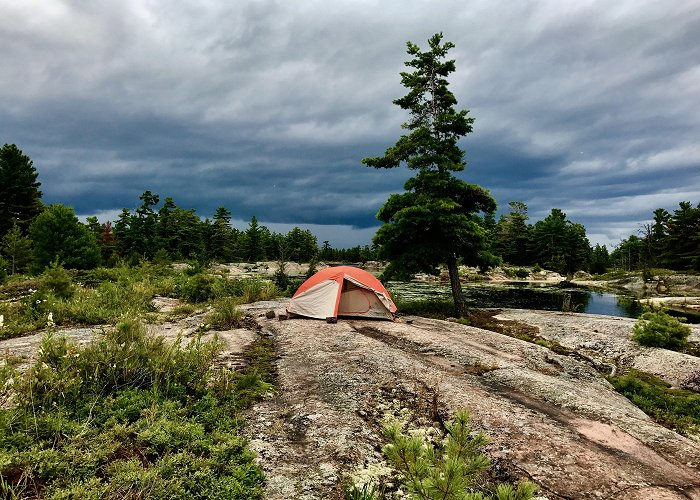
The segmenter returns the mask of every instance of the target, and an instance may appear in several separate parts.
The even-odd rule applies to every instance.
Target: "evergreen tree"
[[[689,269],[700,271],[700,204],[694,208],[690,202],[684,201],[679,203],[679,208],[675,210],[667,223],[667,229],[668,233],[665,239],[663,259],[664,264],[673,269]]]
[[[590,272],[594,274],[601,274],[605,273],[608,269],[610,265],[610,256],[607,249],[605,245],[596,244],[591,253]]]
[[[158,220],[158,216],[153,208],[159,203],[159,196],[147,190],[138,198],[143,202],[136,210],[136,219],[132,220],[136,236],[135,246],[134,250],[141,256],[149,259],[157,252],[155,239]]]
[[[501,256],[505,262],[516,265],[525,265],[531,262],[528,250],[530,242],[530,228],[527,224],[528,217],[526,204],[521,202],[512,201],[509,203],[510,209],[509,214],[502,216],[497,225],[494,232],[493,251]]]
[[[12,228],[2,239],[0,247],[0,255],[4,255],[8,263],[8,272],[12,274],[25,271],[31,259],[31,240],[27,237],[22,235],[18,225],[16,223]]]
[[[88,269],[96,267],[100,262],[100,253],[95,237],[86,226],[80,223],[72,208],[59,204],[54,204],[46,208],[32,223],[29,228],[29,236],[32,240],[34,257],[32,265],[33,271],[39,273],[47,266],[56,260],[67,268]]]
[[[532,229],[531,250],[534,259],[546,268],[551,269],[563,274],[569,274],[587,267],[589,261],[590,245],[583,225],[574,223],[566,219],[566,214],[555,207],[545,219],[536,223]]]
[[[42,193],[38,189],[41,184],[37,180],[38,173],[35,169],[31,160],[14,144],[5,144],[0,150],[0,237],[10,230],[17,223],[21,230],[25,231],[29,224],[41,211],[43,207],[41,200]]]
[[[263,231],[261,227],[258,223],[257,218],[253,216],[245,233],[246,237],[245,260],[248,262],[257,262],[266,258],[263,243]]]
[[[156,229],[156,248],[165,250],[170,257],[173,257],[177,251],[177,243],[172,226],[171,213],[177,208],[172,197],[166,197],[162,207],[158,210],[158,223]]]
[[[233,260],[233,239],[234,231],[230,224],[231,216],[231,212],[224,207],[218,207],[214,215],[209,244],[212,257],[220,261],[225,262]]]
[[[410,112],[410,119],[402,127],[410,132],[402,137],[380,157],[362,159],[365,165],[376,168],[394,168],[404,164],[418,173],[404,184],[406,192],[392,195],[376,216],[383,222],[374,239],[383,257],[391,260],[386,274],[409,275],[419,271],[436,272],[436,266],[444,262],[448,267],[456,314],[459,318],[466,312],[457,268],[459,256],[467,263],[479,263],[487,241],[487,232],[480,224],[479,212],[489,213],[495,211],[496,203],[487,191],[479,186],[468,184],[451,174],[465,169],[464,153],[457,144],[459,139],[472,131],[473,118],[467,116],[468,110],[455,110],[456,98],[448,88],[447,76],[455,70],[455,60],[445,60],[449,50],[455,46],[451,42],[441,43],[443,34],[436,34],[429,39],[429,50],[423,53],[415,43],[407,42],[408,54],[413,58],[404,64],[414,71],[401,73],[402,85],[409,90],[405,96],[394,101],[396,105]]]
[[[645,246],[644,241],[635,235],[631,235],[626,240],[622,240],[612,253],[611,258],[616,264],[616,265],[624,270],[630,271],[641,268],[644,264]]]
[[[331,247],[328,240],[324,240],[322,246],[320,250],[319,258],[324,262],[336,260],[335,257],[335,253]]]
[[[196,214],[194,209],[183,209],[178,207],[174,209],[170,216],[170,234],[175,245],[174,252],[174,257],[182,259],[206,259],[206,254],[202,234],[204,225]]]
[[[318,252],[318,245],[316,237],[312,234],[310,230],[302,230],[295,226],[286,236],[286,244],[288,259],[295,262],[309,262],[317,256]]]
[[[123,257],[129,257],[132,255],[136,242],[136,235],[133,229],[132,224],[135,218],[127,208],[123,208],[114,226],[114,235],[116,242],[116,247],[119,254]]]

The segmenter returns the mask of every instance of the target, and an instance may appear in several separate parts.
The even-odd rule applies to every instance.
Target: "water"
[[[468,307],[496,308],[516,308],[559,311],[566,310],[585,313],[636,318],[643,312],[641,306],[634,296],[603,292],[582,288],[564,288],[552,285],[524,283],[490,284],[484,283],[470,284],[463,284],[463,290]],[[451,291],[449,285],[438,283],[410,282],[389,282],[389,291],[396,294],[403,300],[423,300],[428,299],[451,300]]]

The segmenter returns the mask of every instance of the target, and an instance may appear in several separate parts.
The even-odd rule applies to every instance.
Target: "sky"
[[[682,200],[700,204],[700,1],[625,1],[405,0],[399,1],[167,0],[0,0],[0,144],[13,143],[32,159],[39,175],[44,202],[71,205],[80,216],[97,215],[101,221],[114,220],[123,207],[134,209],[146,189],[206,217],[221,205],[232,211],[234,226],[243,227],[253,214],[273,231],[286,231],[297,224],[339,248],[369,243],[379,223],[374,216],[390,193],[401,192],[410,172],[405,168],[379,171],[362,165],[361,158],[380,155],[399,138],[408,115],[391,102],[406,92],[399,82],[409,40],[426,49],[429,36],[440,31],[456,47],[449,52],[458,69],[450,77],[450,89],[475,122],[473,132],[461,141],[468,167],[459,177],[491,190],[502,214],[511,200],[527,203],[531,222],[544,218],[554,207],[562,209],[572,221],[584,224],[591,242],[613,246],[640,229],[656,208],[675,209]]]

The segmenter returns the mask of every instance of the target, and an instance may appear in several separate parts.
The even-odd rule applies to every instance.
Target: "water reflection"
[[[507,284],[464,284],[465,299],[469,307],[497,308],[501,307],[559,311],[566,310],[586,313],[637,318],[643,311],[640,304],[634,297],[579,288],[564,288],[547,284],[511,283]],[[450,299],[451,295],[449,285],[437,283],[411,282],[389,282],[389,290],[403,300]]]

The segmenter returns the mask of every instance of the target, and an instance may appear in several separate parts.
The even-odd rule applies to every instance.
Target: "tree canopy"
[[[96,267],[100,262],[100,253],[95,236],[86,226],[80,223],[72,208],[58,203],[47,207],[32,223],[29,228],[29,235],[33,244],[34,258],[33,267],[35,272],[42,272],[45,267],[56,261],[68,268],[89,269]]]
[[[43,206],[41,200],[42,193],[38,189],[41,183],[37,181],[38,174],[31,160],[15,144],[5,144],[0,150],[0,236],[11,230],[16,223],[24,232],[31,222],[41,211]]]
[[[465,169],[464,151],[458,146],[458,140],[472,131],[473,118],[468,117],[468,110],[456,110],[457,99],[448,87],[447,77],[456,69],[454,60],[446,60],[448,51],[455,46],[450,42],[441,43],[443,37],[440,32],[429,39],[429,50],[423,51],[413,42],[407,42],[408,53],[412,58],[404,64],[413,71],[401,72],[401,82],[409,93],[392,102],[410,113],[409,120],[401,126],[410,132],[400,137],[394,146],[389,147],[383,156],[364,158],[361,163],[374,168],[394,168],[404,165],[419,172],[404,184],[405,193],[391,195],[376,217],[385,224],[380,227],[374,239],[382,257],[391,261],[386,275],[406,276],[420,271],[435,272],[438,265],[445,263],[448,267],[457,317],[465,313],[457,266],[458,258],[462,258],[464,262],[476,264],[484,257],[487,233],[478,214],[495,212],[496,203],[487,190],[477,185],[467,183],[452,174]]]

